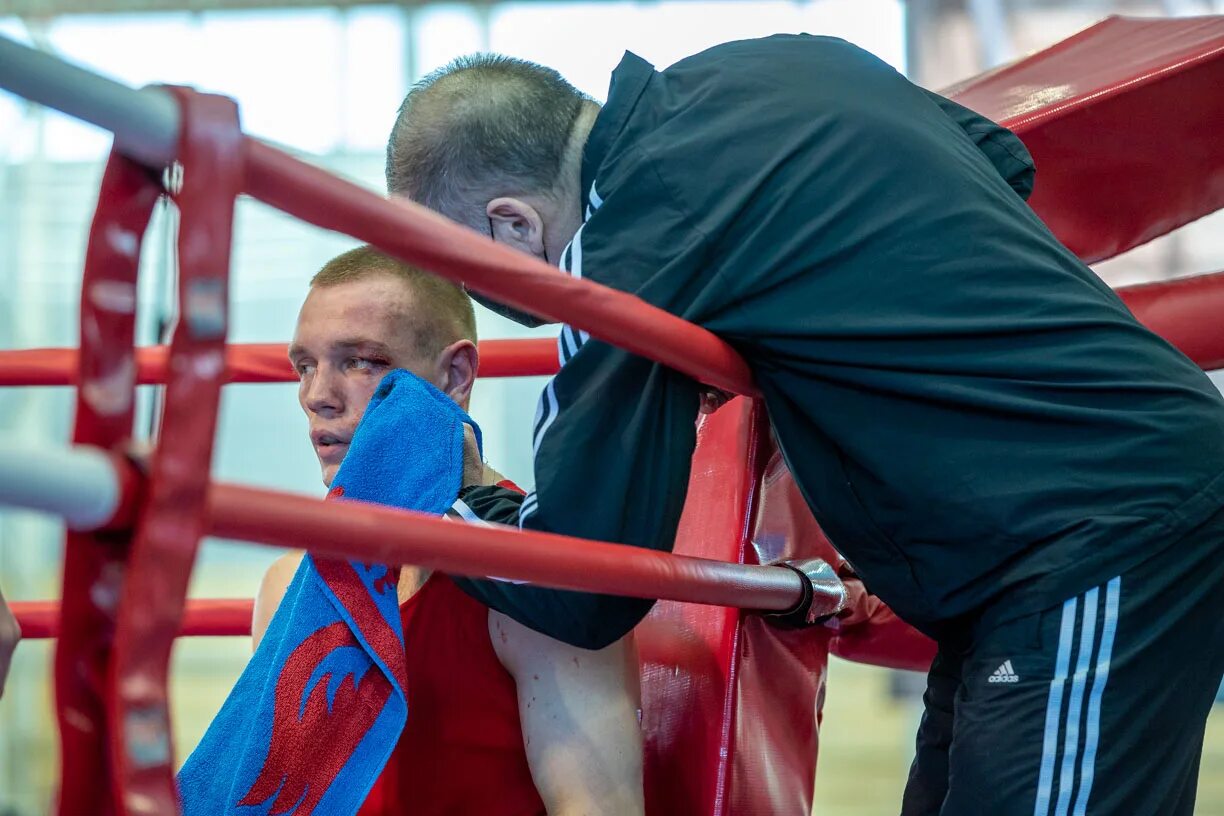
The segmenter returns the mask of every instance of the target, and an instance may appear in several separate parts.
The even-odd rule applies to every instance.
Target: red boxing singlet
[[[400,740],[358,816],[542,816],[546,811],[531,778],[524,749],[515,682],[496,656],[489,636],[487,607],[463,593],[445,574],[435,573],[401,608],[407,660],[408,718]]]

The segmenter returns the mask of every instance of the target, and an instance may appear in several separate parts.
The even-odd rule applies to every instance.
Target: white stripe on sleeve
[[[558,406],[554,387],[554,383],[551,379],[546,386],[540,400],[544,406],[545,420],[535,431],[533,442],[533,455],[537,455],[544,436],[555,420],[558,413]]]

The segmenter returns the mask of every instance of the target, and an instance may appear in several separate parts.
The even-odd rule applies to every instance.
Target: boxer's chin
[[[339,464],[329,463],[321,463],[322,480],[325,487],[330,488],[339,467]]]

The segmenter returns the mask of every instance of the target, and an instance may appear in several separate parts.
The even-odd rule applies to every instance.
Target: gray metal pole
[[[119,150],[133,159],[154,167],[164,167],[174,159],[178,143],[179,111],[177,103],[167,91],[151,88],[137,90],[0,35],[0,87],[36,103],[58,110],[112,132]]]
[[[103,450],[91,446],[49,447],[31,447],[0,442],[0,506],[25,508],[63,517],[71,529],[86,530],[94,529],[110,521],[119,506],[122,491],[115,465]]]

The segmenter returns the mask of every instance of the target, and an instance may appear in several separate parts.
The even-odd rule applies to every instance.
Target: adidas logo
[[[1015,683],[1021,679],[1014,671],[1010,659],[999,666],[988,679],[988,683]]]

